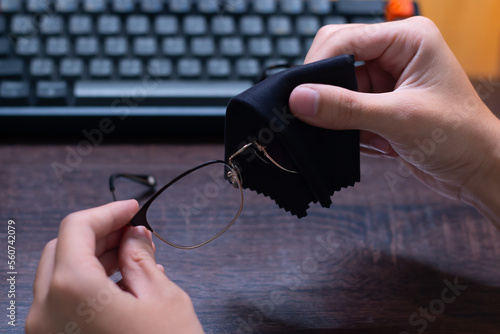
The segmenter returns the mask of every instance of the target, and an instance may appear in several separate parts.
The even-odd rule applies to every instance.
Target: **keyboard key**
[[[196,78],[202,75],[202,67],[201,63],[199,59],[191,58],[184,58],[179,60],[178,64],[178,68],[177,68],[179,76],[189,78]]]
[[[230,75],[231,71],[230,62],[226,59],[209,59],[207,62],[207,69],[208,75],[212,77],[219,78],[227,77]]]
[[[219,8],[220,0],[198,0],[198,5],[197,7],[199,12],[207,14],[212,14],[217,13],[219,12]]]
[[[246,12],[247,10],[247,2],[244,0],[226,0],[224,1],[223,2],[223,11],[235,14],[242,14]]]
[[[62,81],[38,81],[36,87],[36,96],[38,99],[38,104],[43,105],[66,105],[66,99],[68,92],[67,82]]]
[[[149,24],[149,20],[147,16],[143,15],[131,15],[127,17],[126,22],[126,30],[129,34],[134,35],[143,35],[149,33],[150,28]]]
[[[1,12],[6,13],[16,13],[20,11],[22,2],[18,0],[0,0],[0,4]]]
[[[62,34],[63,32],[63,18],[60,16],[52,16],[44,15],[41,17],[40,28],[40,32],[45,35],[51,35]]]
[[[30,57],[38,55],[40,51],[40,42],[39,38],[35,37],[21,37],[17,39],[16,48],[16,53],[21,56]]]
[[[89,66],[89,73],[91,77],[98,78],[108,78],[112,76],[113,72],[113,64],[111,60],[109,59],[91,59]]]
[[[7,32],[7,21],[5,16],[0,16],[0,34],[6,34]]]
[[[29,35],[36,31],[35,21],[34,23],[32,16],[28,15],[21,15],[17,14],[12,16],[11,23],[11,27],[10,29],[12,34],[19,35]]]
[[[147,89],[137,89],[145,86],[142,80],[133,81],[129,80],[123,81],[95,81],[76,81],[73,92],[76,100],[77,105],[109,105],[117,100],[120,101],[124,98],[142,105],[155,105],[159,106],[172,105],[192,105],[194,101],[203,101],[203,105],[225,105],[231,98],[252,86],[252,81],[161,81],[156,83]]]
[[[199,57],[207,57],[213,55],[215,52],[215,47],[214,40],[210,37],[196,37],[191,40],[191,51],[192,55]]]
[[[55,0],[55,8],[56,12],[63,13],[73,13],[77,11],[78,9],[78,0]]]
[[[0,78],[4,79],[7,78],[18,78],[22,76],[24,72],[24,64],[22,60],[20,59],[0,59]]]
[[[172,62],[168,59],[152,59],[148,61],[147,71],[154,77],[167,77],[171,75],[172,73]]]
[[[6,36],[0,36],[0,56],[7,56],[10,54],[11,50],[11,44],[9,40]]]
[[[119,74],[120,76],[129,78],[138,77],[142,74],[142,62],[138,59],[121,59],[119,63],[119,69],[118,67]]]
[[[284,59],[267,59],[264,64],[265,73],[266,77],[268,77],[284,70],[290,67],[287,65],[290,63]]]
[[[282,12],[286,14],[296,15],[297,14],[301,14],[303,10],[303,1],[301,0],[287,0],[285,1],[281,1],[280,3]]]
[[[145,13],[149,13],[153,14],[160,13],[163,11],[163,4],[162,0],[141,0],[140,3],[141,7],[141,11]]]
[[[231,57],[238,57],[243,55],[244,51],[244,44],[242,39],[238,37],[226,37],[221,39],[220,44],[220,49],[221,55]]]
[[[6,105],[27,105],[29,101],[30,91],[30,87],[29,82],[17,81],[2,81],[0,84],[0,101],[4,101]]]
[[[264,32],[264,23],[261,16],[245,16],[241,18],[240,23],[240,28],[241,34],[246,35],[262,35]]]
[[[123,13],[130,13],[134,12],[135,8],[134,0],[113,0],[112,3],[113,12],[125,14]]]
[[[331,5],[330,0],[309,0],[308,5],[310,6],[308,6],[310,13],[317,15],[325,15],[330,13],[331,9]]]
[[[297,58],[293,60],[292,64],[297,66],[304,65],[305,61],[305,58],[303,57],[299,57],[301,58]]]
[[[174,13],[188,13],[191,9],[191,1],[189,0],[170,0],[169,5],[170,11]]]
[[[206,33],[207,31],[207,25],[206,18],[202,16],[196,15],[189,15],[184,18],[183,23],[183,30],[186,35],[201,35]]]
[[[159,35],[173,35],[177,34],[179,29],[179,25],[177,17],[173,16],[169,16],[162,15],[155,17],[155,32]]]
[[[263,14],[271,14],[275,12],[276,8],[276,1],[274,0],[253,0],[253,8],[256,13]]]
[[[312,37],[308,37],[310,38],[306,38],[304,42],[304,50],[306,50],[306,52],[309,50],[314,40],[314,38]]]
[[[236,71],[239,76],[243,77],[247,77],[254,78],[260,75],[260,67],[259,62],[255,59],[238,59],[236,63]]]
[[[134,39],[133,52],[134,56],[147,57],[151,57],[157,54],[157,43],[155,38],[153,37],[138,37]]]
[[[300,56],[302,51],[301,49],[301,45],[299,39],[295,37],[282,37],[277,40],[277,49],[278,55],[285,57],[296,57]]]
[[[296,23],[297,27],[297,31],[300,35],[305,36],[313,36],[316,34],[320,27],[319,19],[317,17],[313,16],[303,16],[297,18],[297,22]]]
[[[347,19],[343,16],[328,16],[324,18],[323,25],[338,24],[345,24],[347,23]]]
[[[104,0],[82,0],[84,1],[83,8],[85,12],[90,13],[103,13],[106,9],[106,1]]]
[[[254,37],[249,39],[248,46],[248,50],[250,54],[251,55],[261,57],[266,57],[271,55],[273,51],[273,47],[270,38],[264,37]]]
[[[86,15],[72,15],[69,20],[69,33],[75,35],[81,35],[90,34],[92,30],[92,21],[90,16]]]
[[[98,17],[97,26],[97,30],[98,34],[105,35],[114,35],[120,33],[121,29],[121,23],[120,18],[116,15],[102,15]]]
[[[60,75],[65,78],[78,78],[82,76],[83,74],[84,69],[84,65],[82,60],[78,58],[66,58],[61,60],[60,65],[59,72],[60,70]]]
[[[49,11],[49,1],[45,0],[27,0],[26,8],[28,12],[33,13],[45,13]]]
[[[276,36],[283,35],[290,35],[292,32],[292,24],[290,18],[286,16],[271,16],[268,21],[268,29],[270,33],[271,34]]]
[[[31,60],[30,65],[30,71],[29,71],[31,76],[37,78],[46,78],[51,76],[54,71],[54,63],[53,59],[47,58],[35,58]]]
[[[58,57],[63,57],[68,55],[70,46],[69,40],[65,37],[51,37],[47,39],[46,44],[46,54],[47,56]]]
[[[376,0],[364,0],[350,1],[342,0],[337,2],[337,10],[340,14],[345,15],[365,15],[370,16],[375,15],[379,15],[383,16],[385,13],[386,1]]]
[[[212,18],[211,25],[211,30],[214,35],[230,35],[235,33],[235,25],[234,18],[229,16],[216,16]]]
[[[104,114],[112,103],[130,106],[123,98],[132,95],[132,103],[153,106],[154,114],[169,115],[175,109],[174,113],[215,105],[202,111],[212,115],[213,110],[221,111],[231,97],[250,87],[261,75],[266,66],[285,63],[300,64],[321,25],[380,20],[381,15],[373,15],[373,10],[347,8],[354,4],[354,0],[0,0],[0,106],[31,105],[66,105],[67,108],[37,108],[67,116],[88,108],[72,108],[76,105],[96,105],[95,112]],[[282,71],[284,67],[269,69],[267,75]],[[378,6],[387,0],[370,0]],[[356,0],[355,7],[364,4],[366,0]],[[350,12],[347,16],[338,11],[337,7]],[[190,108],[171,108],[176,105],[190,106]],[[12,64],[11,59],[21,59]]]
[[[162,46],[162,51],[164,55],[171,56],[181,56],[185,54],[187,50],[186,43],[184,39],[185,38],[177,37],[167,37],[163,39]]]
[[[128,42],[126,38],[124,37],[109,37],[105,39],[104,48],[104,54],[105,56],[114,57],[121,57],[125,56],[128,52]]]
[[[93,37],[78,37],[76,40],[75,50],[75,54],[78,56],[83,56],[88,57],[95,56],[98,54],[99,50],[99,46],[97,38]]]

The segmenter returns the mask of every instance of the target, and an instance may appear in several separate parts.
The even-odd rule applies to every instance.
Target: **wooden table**
[[[198,315],[207,333],[416,333],[423,330],[427,333],[492,333],[500,331],[500,233],[472,208],[439,196],[404,173],[395,160],[362,158],[362,182],[335,195],[331,209],[313,207],[306,218],[299,220],[282,211],[268,199],[249,191],[244,191],[245,201],[244,210],[236,224],[223,236],[205,247],[192,251],[178,250],[157,241],[157,260],[164,265],[169,276],[191,295]],[[103,204],[111,200],[107,187],[107,179],[111,172],[124,171],[153,173],[166,170],[176,173],[203,161],[223,157],[223,144],[217,139],[207,143],[167,139],[115,142],[110,135],[97,146],[58,181],[52,166],[54,162],[64,163],[68,152],[77,147],[81,137],[39,144],[5,139],[0,148],[0,214],[2,247],[0,332],[21,332],[32,300],[32,283],[41,251],[45,243],[56,236],[60,220],[69,212]],[[8,287],[5,276],[8,271],[6,257],[7,223],[9,219],[16,221],[16,328],[7,325],[6,312]],[[386,180],[388,172],[402,177],[392,188]]]

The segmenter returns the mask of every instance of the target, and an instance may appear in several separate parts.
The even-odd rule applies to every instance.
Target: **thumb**
[[[373,94],[351,91],[340,87],[320,84],[306,84],[296,87],[292,92],[289,99],[290,109],[295,116],[305,122],[315,126],[330,129],[342,130],[347,129],[357,129],[369,131],[382,135],[391,133],[391,128],[397,127],[397,117],[395,112],[399,105],[395,100],[395,93],[385,93]]]
[[[119,253],[119,265],[123,280],[123,284],[129,292],[138,297],[147,297],[156,295],[158,291],[156,287],[169,281],[166,277],[163,272],[159,270],[154,257],[154,245],[153,247],[151,232],[141,225],[137,227],[131,227],[127,228],[123,235]]]

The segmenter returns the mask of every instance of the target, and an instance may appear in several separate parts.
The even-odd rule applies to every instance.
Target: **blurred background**
[[[420,6],[421,14],[433,20],[441,30],[446,40],[471,79],[479,79],[500,78],[500,1],[495,0],[417,0]]]

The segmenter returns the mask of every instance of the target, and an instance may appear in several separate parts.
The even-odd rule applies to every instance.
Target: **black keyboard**
[[[327,0],[110,0],[0,0],[0,132],[5,133],[77,133],[87,128],[97,128],[103,120],[111,120],[117,132],[181,132],[188,133],[223,132],[225,106],[230,98],[248,88],[257,81],[266,67],[283,63],[302,63],[317,31],[323,25],[357,22],[368,23],[384,21],[385,1]]]

